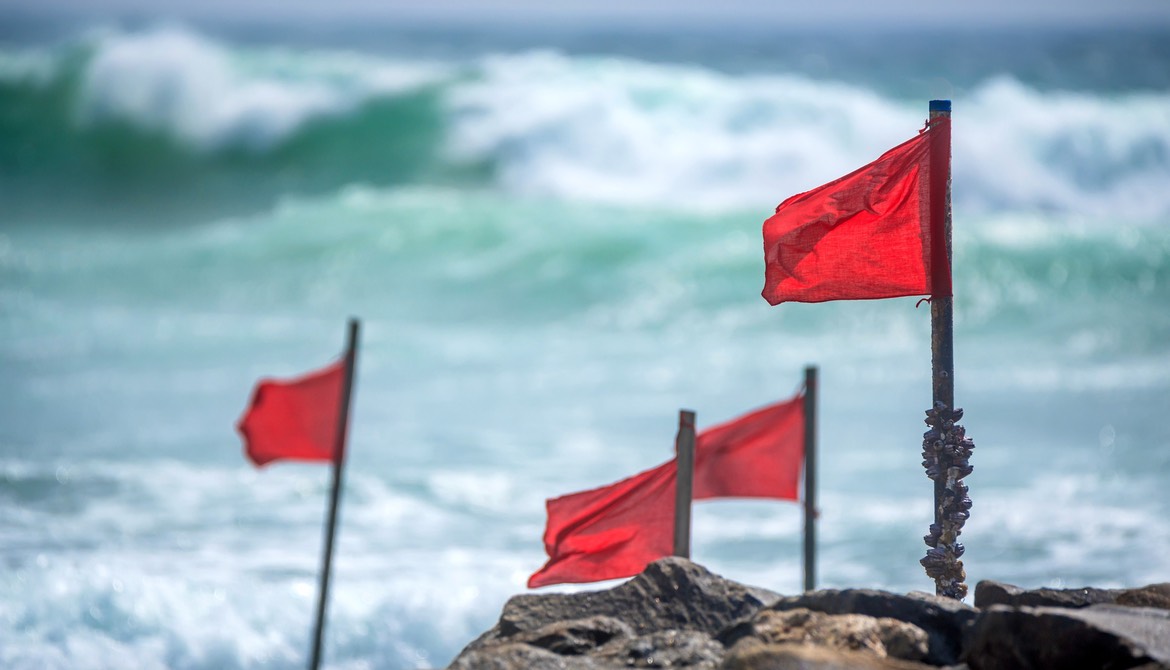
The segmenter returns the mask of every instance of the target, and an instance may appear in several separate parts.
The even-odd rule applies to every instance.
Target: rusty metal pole
[[[932,352],[932,407],[941,403],[950,408],[954,408],[953,304],[953,295],[933,296],[930,303],[932,332],[931,338]],[[935,165],[937,156],[932,150],[931,157],[930,180],[945,180],[945,190],[946,198],[943,222],[941,227],[945,236],[945,263],[950,267],[952,252],[951,236],[952,232],[951,195],[949,168],[950,156],[948,151],[944,158],[945,164]],[[929,119],[933,122],[936,118],[945,117],[949,119],[951,114],[950,100],[932,100],[929,104]],[[941,523],[940,509],[943,499],[946,479],[941,477],[934,480],[934,523]],[[929,188],[932,195],[940,190],[935,183]],[[932,234],[940,229],[932,220],[931,225]],[[935,255],[931,262],[939,262],[939,258]],[[932,211],[931,216],[937,216],[936,211]]]
[[[807,366],[805,370],[804,413],[804,492],[803,587],[806,592],[815,589],[816,573],[816,530],[817,426],[816,421],[818,385],[817,366]]]
[[[679,427],[676,439],[676,493],[673,555],[689,559],[691,544],[691,516],[695,451],[695,412],[688,410],[679,410]]]
[[[920,562],[936,584],[936,595],[962,600],[967,594],[966,576],[961,558],[966,548],[957,540],[972,507],[967,487],[961,480],[973,471],[968,460],[975,445],[958,423],[964,412],[954,406],[953,303],[951,280],[951,246],[950,119],[951,105],[949,100],[930,101],[929,226],[931,236],[932,408],[926,412],[929,429],[923,436],[923,464],[934,483],[934,522],[924,540],[930,548]]]

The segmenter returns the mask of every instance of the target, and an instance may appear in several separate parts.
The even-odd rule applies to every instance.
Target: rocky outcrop
[[[1138,608],[1110,605],[1095,605],[1083,608],[1029,607],[1011,607],[994,604],[979,616],[970,633],[964,653],[965,660],[972,670],[1007,668],[1123,668],[1143,667],[1170,668],[1170,611],[1150,608]]]
[[[1115,604],[1134,607],[1152,607],[1170,610],[1170,583],[1163,583],[1130,589],[1102,589],[1090,587],[1067,589],[1042,588],[1029,590],[995,581],[986,580],[978,583],[975,593],[975,607],[984,608],[994,605],[1005,605],[1017,607],[1050,607],[1079,608],[1099,604]]]
[[[974,605],[978,608],[985,608],[995,605],[1005,605],[1015,607],[1046,607],[1079,608],[1097,604],[1108,604],[1115,603],[1122,590],[1103,589],[1088,587],[1069,589],[1044,588],[1027,590],[1012,585],[990,580],[985,580],[978,583],[975,590]]]
[[[759,612],[749,619],[729,628],[718,638],[725,646],[732,647],[746,640],[763,644],[803,643],[837,650],[864,651],[876,657],[894,657],[917,661],[926,657],[928,648],[928,636],[923,630],[914,625],[891,618],[877,618],[860,614],[827,614],[802,608],[779,610],[770,608]]]
[[[764,606],[779,599],[779,595],[767,590],[743,585],[723,578],[685,559],[670,557],[651,563],[644,572],[629,581],[609,590],[571,594],[525,594],[512,597],[505,605],[497,625],[471,644],[467,649],[476,649],[560,622],[601,617],[620,619],[630,625],[631,635],[671,630],[703,632],[711,637],[732,622],[755,612]]]
[[[858,614],[895,619],[915,626],[924,631],[928,638],[928,650],[924,660],[930,664],[943,666],[956,663],[960,655],[964,631],[977,616],[977,610],[956,600],[917,592],[901,595],[876,590],[860,589],[832,590],[828,589],[780,599],[772,607],[779,609],[804,608],[832,614]]]
[[[836,650],[807,644],[739,645],[728,653],[720,670],[931,670],[934,666],[887,657],[880,657],[861,652]]]
[[[833,670],[841,669],[914,670],[942,667],[982,670],[1091,667],[1170,670],[1170,583],[1132,589],[1024,589],[996,582],[981,582],[976,589],[977,607],[923,593],[895,594],[869,589],[823,590],[787,597],[725,579],[685,559],[669,558],[652,563],[642,574],[610,590],[570,594],[520,595],[508,600],[497,624],[465,648],[449,667],[453,670],[607,670],[621,668],[684,668],[696,670]]]

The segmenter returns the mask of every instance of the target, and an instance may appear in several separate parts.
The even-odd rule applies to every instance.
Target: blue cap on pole
[[[931,100],[929,103],[929,111],[934,112],[944,112],[951,113],[951,100]]]

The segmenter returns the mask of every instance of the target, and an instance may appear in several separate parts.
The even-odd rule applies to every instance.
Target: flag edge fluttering
[[[939,169],[946,171],[944,180],[949,179],[950,117],[939,117],[929,120],[919,133],[887,150],[877,158],[842,176],[784,199],[763,223],[765,280],[761,295],[772,307],[789,301],[813,304],[841,300],[872,300],[922,296],[939,297],[951,295],[951,276],[949,256],[945,249],[939,224],[936,219],[938,180],[931,178],[931,171]],[[796,205],[817,204],[816,197],[824,197],[826,202],[843,191],[833,189],[862,176],[884,162],[893,162],[911,154],[916,154],[912,174],[900,174],[896,180],[885,179],[884,185],[905,179],[913,182],[917,213],[914,223],[918,231],[922,271],[921,284],[904,288],[884,288],[876,294],[820,294],[828,291],[823,283],[780,288],[785,280],[794,276],[779,270],[781,253],[774,250],[783,234],[819,221],[806,221],[778,233],[773,230],[783,211]],[[841,217],[833,219],[830,231],[837,227]],[[795,262],[801,262],[814,250],[810,249]],[[823,239],[813,243],[814,248]],[[941,258],[943,267],[938,267]]]
[[[264,394],[275,387],[293,387],[330,374],[336,374],[340,376],[336,411],[340,414],[346,385],[350,382],[346,378],[347,366],[346,357],[342,356],[321,367],[290,377],[265,376],[257,380],[250,394],[244,411],[235,423],[235,429],[241,438],[245,458],[256,468],[265,468],[277,462],[285,461],[297,463],[336,463],[342,450],[331,435],[327,456],[319,457],[315,456],[279,455],[258,460],[253,447],[255,440],[254,430],[248,426],[248,420],[256,409]]]
[[[608,484],[568,493],[545,500],[546,525],[542,537],[547,561],[527,579],[527,588],[532,589],[559,584],[584,584],[632,577],[640,573],[645,566],[637,570],[619,570],[602,577],[591,576],[581,577],[557,577],[550,581],[539,577],[567,559],[580,553],[562,554],[553,553],[568,535],[562,531],[557,537],[550,537],[551,507],[555,502],[571,497],[616,488],[632,480],[649,475],[665,468],[672,470],[668,475],[677,482],[677,459],[671,459],[658,465]],[[698,460],[698,442],[702,436],[718,429],[729,427],[750,417],[781,407],[793,407],[797,413],[796,417],[800,424],[801,432],[799,440],[799,464],[796,469],[797,487],[795,496],[765,495],[742,495],[705,497],[701,500],[730,499],[753,500],[774,500],[799,503],[804,493],[799,484],[804,463],[804,418],[803,413],[806,391],[802,388],[795,395],[780,401],[756,407],[724,421],[705,428],[696,438],[696,464]],[[658,558],[669,556],[671,552],[667,549]],[[667,496],[673,504],[673,496]]]

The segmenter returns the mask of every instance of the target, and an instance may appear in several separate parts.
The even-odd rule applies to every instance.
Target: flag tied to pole
[[[343,387],[345,380],[345,362],[342,360],[324,368],[290,380],[261,380],[255,388],[248,408],[236,426],[244,439],[246,456],[258,467],[275,460],[284,459],[308,461],[331,461],[335,458],[337,433],[341,409]]]
[[[950,117],[936,117],[920,135],[889,150],[872,163],[838,179],[783,201],[763,224],[765,283],[762,295],[772,305],[790,301],[814,303],[835,300],[874,299],[922,295],[951,296],[951,276],[943,228],[950,153]]]
[[[802,394],[790,400],[764,407],[732,420],[706,429],[696,437],[693,499],[736,498],[763,498],[798,501],[799,497],[799,484],[804,455],[804,398]]]
[[[550,560],[528,580],[529,588],[561,583],[580,583],[627,577],[640,573],[649,563],[673,553],[675,491],[677,479],[676,459],[610,485],[547,500],[548,519],[543,541]],[[768,498],[796,500],[804,447],[803,393],[786,402],[770,405],[706,430],[697,436],[693,495],[694,499],[733,497]]]
[[[640,573],[650,562],[671,554],[673,546],[674,501],[677,475],[676,464],[674,460],[610,485],[550,499],[546,503],[548,518],[544,539],[549,561],[527,581],[530,588],[559,583],[582,583],[630,576]]]

